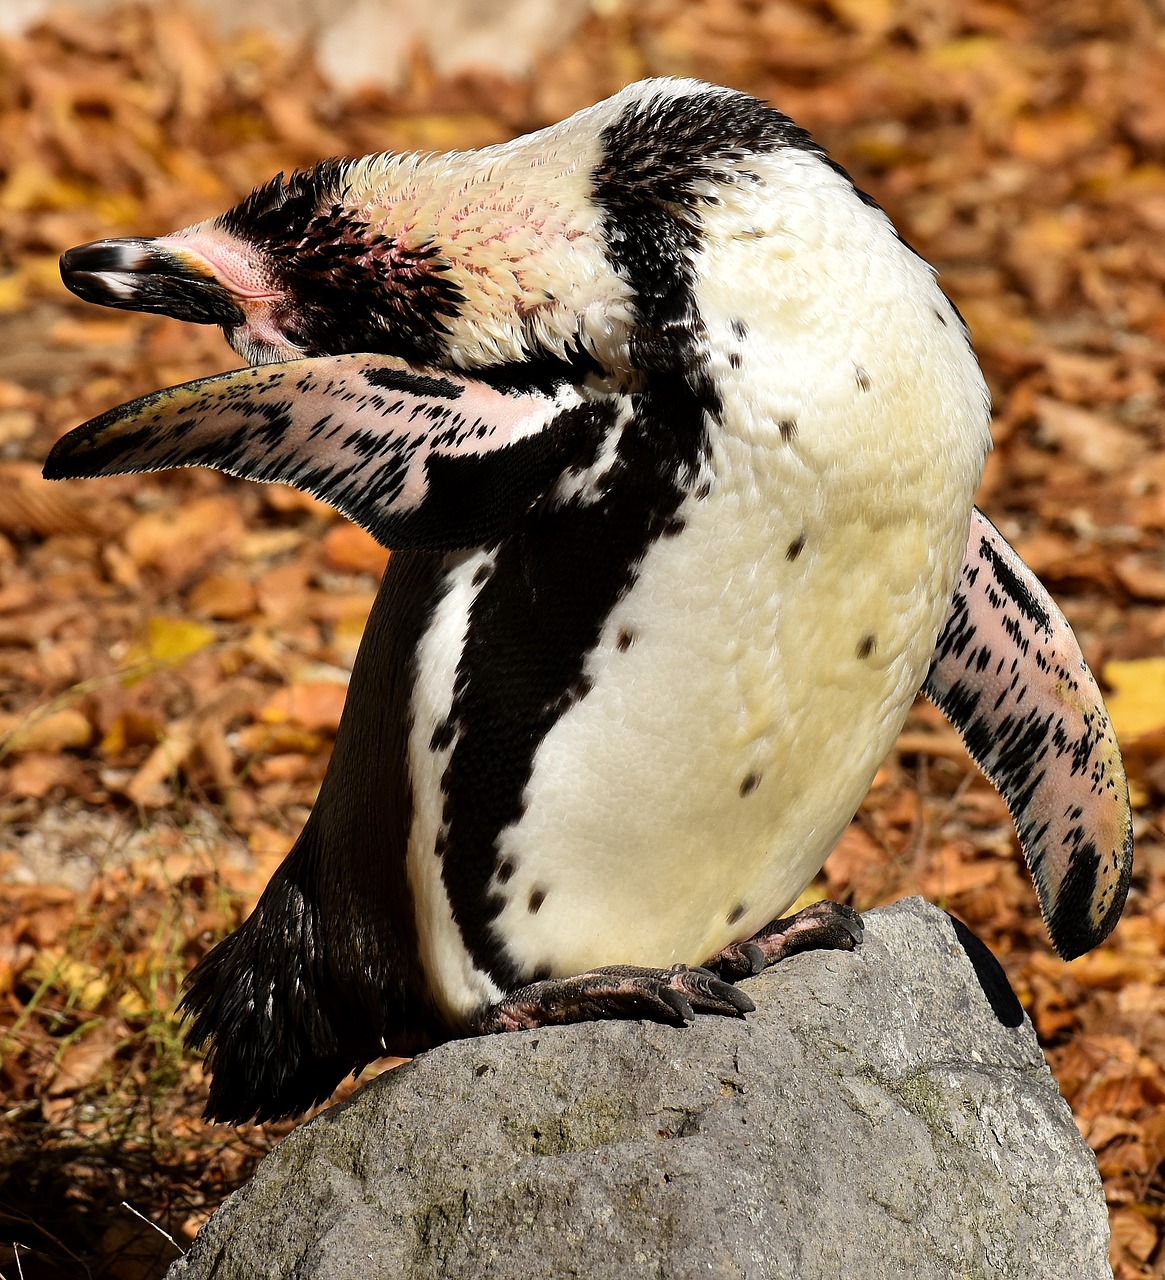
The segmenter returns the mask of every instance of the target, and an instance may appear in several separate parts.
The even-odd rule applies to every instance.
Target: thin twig
[[[185,1256],[185,1251],[170,1234],[139,1211],[127,1201],[123,1200],[121,1205],[165,1238],[178,1251],[180,1255]]]

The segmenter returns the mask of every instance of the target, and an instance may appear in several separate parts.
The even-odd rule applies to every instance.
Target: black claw
[[[755,1003],[742,991],[726,983],[719,984],[726,990],[722,998],[724,1003],[731,1007],[731,1010],[739,1016],[755,1011]]]
[[[688,971],[691,976],[690,988],[699,999],[699,1010],[706,1012],[712,1012],[738,1016],[751,1011],[755,1008],[751,999],[709,970],[702,968],[695,968]]]
[[[682,1025],[695,1021],[696,1012],[692,1004],[683,993],[665,985],[656,993],[658,1000],[677,1015],[676,1025]]]
[[[835,945],[840,949],[847,949],[851,950],[862,942],[864,934],[863,923],[860,916],[850,908],[847,907],[844,913],[840,912],[834,917],[833,923],[834,927],[828,930],[828,936],[832,939],[836,939]]]
[[[761,973],[766,966],[765,954],[760,947],[750,940],[740,945],[739,949],[742,956],[750,966],[750,974],[743,976],[751,976]]]

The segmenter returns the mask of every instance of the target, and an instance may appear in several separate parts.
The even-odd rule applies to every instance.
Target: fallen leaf
[[[325,730],[334,732],[338,725],[347,694],[346,686],[330,681],[296,682],[279,690],[262,709],[261,718],[264,722],[277,724],[290,721],[310,730]]]
[[[257,606],[257,597],[254,585],[245,574],[237,570],[230,570],[209,575],[193,587],[187,597],[187,605],[195,613],[214,618],[228,620],[238,619],[254,612]]]
[[[159,662],[176,663],[217,641],[217,635],[212,629],[191,620],[155,614],[147,620],[147,648],[150,657]]]
[[[89,535],[107,532],[98,520],[91,504],[84,500],[80,486],[47,481],[40,476],[39,467],[24,463],[0,464],[0,485],[3,489],[4,499],[0,506],[0,531],[31,531],[42,536],[79,534]]]
[[[236,506],[228,497],[206,497],[182,506],[147,513],[134,521],[124,533],[123,540],[126,551],[138,568],[155,568],[168,580],[177,581],[188,577],[226,546],[237,543],[243,538],[244,528]]]
[[[1165,658],[1152,657],[1123,661],[1109,661],[1102,669],[1103,680],[1115,691],[1108,694],[1105,700],[1115,732],[1122,743],[1130,743],[1148,734],[1165,728]]]
[[[272,723],[268,722],[246,726],[235,735],[240,751],[245,755],[289,753],[316,754],[325,748],[325,740],[315,733],[299,725],[291,723]]]
[[[1111,1234],[1111,1246],[1114,1262],[1119,1262],[1125,1254],[1141,1262],[1145,1262],[1156,1246],[1158,1235],[1155,1227],[1141,1211],[1129,1208],[1118,1210],[1112,1214],[1110,1222]]]
[[[265,484],[262,490],[264,499],[269,506],[280,513],[297,512],[304,512],[317,517],[333,520],[340,518],[335,508],[305,492],[282,484]]]
[[[1101,474],[1114,474],[1133,465],[1143,452],[1143,445],[1135,435],[1113,422],[1104,415],[1046,397],[1036,399],[1037,417],[1042,438]]]
[[[1129,555],[1118,561],[1115,566],[1116,576],[1133,597],[1143,600],[1165,601],[1165,568],[1145,561],[1143,557],[1135,555]]]
[[[121,755],[129,748],[140,746],[155,745],[162,731],[160,723],[152,717],[133,711],[127,711],[117,715],[102,738],[98,749],[104,757],[115,757]]]
[[[322,549],[324,560],[334,568],[355,573],[366,573],[379,577],[386,566],[391,553],[362,528],[346,521],[334,525],[323,538]]]
[[[83,783],[78,774],[82,772],[82,765],[75,757],[56,754],[30,753],[17,760],[10,772],[10,790],[12,795],[33,798],[44,798],[54,787],[68,787],[74,791],[81,791]]]
[[[48,1079],[47,1092],[51,1098],[77,1092],[95,1081],[109,1064],[118,1047],[128,1037],[128,1027],[118,1018],[106,1018],[87,1029],[62,1050]]]
[[[188,720],[178,720],[170,725],[164,737],[153,750],[146,761],[123,789],[124,795],[143,807],[161,807],[173,801],[173,792],[170,781],[186,761],[195,743],[194,725]]]
[[[14,753],[49,752],[83,748],[93,739],[93,729],[85,715],[77,708],[65,708],[47,715],[0,715],[0,749]]]
[[[260,610],[270,622],[281,625],[289,623],[305,615],[308,599],[308,566],[298,557],[278,565],[268,570],[257,579],[255,586]]]

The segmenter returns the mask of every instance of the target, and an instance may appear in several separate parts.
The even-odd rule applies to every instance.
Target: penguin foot
[[[667,970],[620,966],[603,967],[571,977],[540,980],[518,990],[496,1004],[486,1008],[473,1018],[469,1029],[476,1034],[490,1034],[587,1021],[617,1019],[647,1019],[681,1026],[693,1020],[698,1012],[740,1017],[756,1008],[750,998],[706,969],[677,965]]]
[[[790,955],[809,950],[824,949],[852,950],[862,941],[863,929],[861,916],[849,905],[822,900],[789,917],[773,921],[749,940],[731,944],[707,962],[706,968],[726,981],[735,981],[755,974]]]

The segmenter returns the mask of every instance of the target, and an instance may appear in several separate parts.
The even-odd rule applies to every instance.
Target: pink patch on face
[[[201,228],[187,232],[181,232],[160,239],[157,243],[202,260],[207,272],[241,301],[276,298],[278,294],[269,275],[256,260],[253,252],[248,252],[237,238],[215,230]]]

